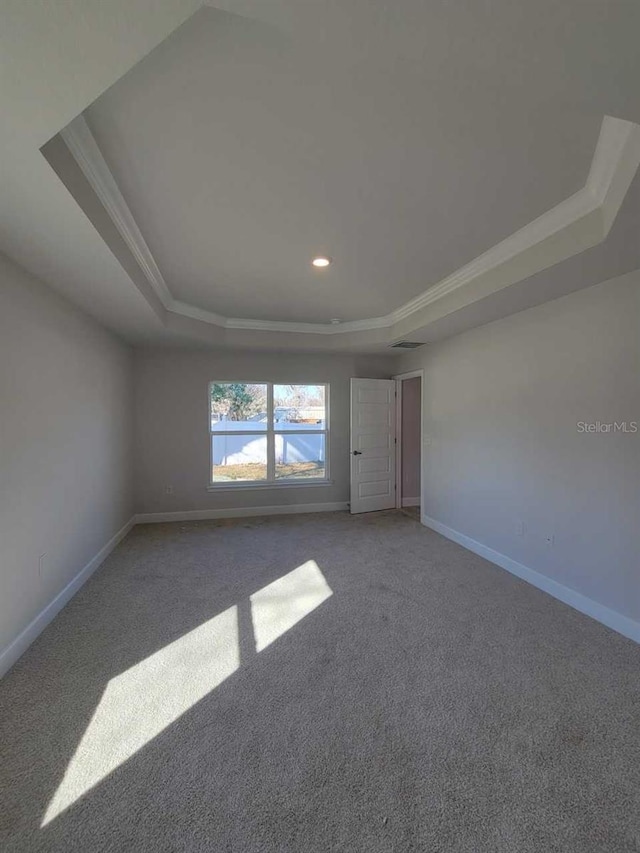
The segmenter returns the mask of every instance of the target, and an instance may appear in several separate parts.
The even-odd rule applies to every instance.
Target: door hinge
[[[397,438],[394,438],[394,444],[397,444]]]

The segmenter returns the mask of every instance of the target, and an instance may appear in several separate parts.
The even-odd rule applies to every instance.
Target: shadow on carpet
[[[461,851],[618,853],[640,850],[640,647],[396,512],[351,517],[346,513],[136,527],[0,683],[0,842],[3,851],[278,851]]]

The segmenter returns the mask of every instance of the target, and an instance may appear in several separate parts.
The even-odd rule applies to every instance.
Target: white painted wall
[[[132,490],[132,351],[54,292],[0,255],[0,671],[12,655],[3,653],[18,636],[131,518],[133,510]],[[39,557],[46,553],[40,577]]]
[[[424,426],[431,443],[423,447],[423,513],[435,521],[631,619],[640,621],[640,433],[580,433],[578,422],[638,422],[640,431],[640,270],[403,356],[401,370],[425,367]]]
[[[349,378],[354,377],[389,378],[398,363],[397,357],[306,354],[299,355],[247,352],[168,349],[144,349],[135,353],[136,404],[136,507],[138,513],[177,512],[249,507],[336,503],[349,501]],[[208,383],[213,380],[236,381],[273,381],[283,383],[330,383],[330,485],[226,490],[208,492],[209,474]],[[167,485],[173,489],[173,494],[166,494]]]

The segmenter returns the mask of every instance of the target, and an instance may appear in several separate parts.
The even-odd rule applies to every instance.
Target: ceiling
[[[181,0],[114,0],[107,15],[98,0],[69,0],[53,9],[11,2],[1,36],[3,115],[13,118],[4,127],[3,197],[10,201],[0,218],[0,247],[133,343],[207,341],[217,345],[339,349],[380,349],[401,336],[425,341],[516,310],[587,284],[588,276],[571,277],[571,258],[600,245],[597,268],[604,279],[620,272],[620,235],[640,212],[635,189],[624,200],[640,160],[637,33],[640,29],[640,6],[635,2],[465,0],[424,4],[418,0],[297,3],[293,0],[228,0],[215,8]],[[329,270],[313,270],[309,260],[320,252],[335,259]],[[636,250],[624,242],[624,266],[640,265]],[[62,129],[80,127],[80,151]]]
[[[335,28],[343,36],[322,45],[311,28],[292,38],[273,27],[213,9],[202,10],[88,108],[87,121],[175,298],[230,316],[321,323],[336,317],[350,321],[387,314],[584,185],[603,116],[548,107],[530,113],[514,88],[501,103],[474,104],[475,88],[446,71],[448,19],[432,20],[425,3],[417,22],[386,14],[336,14]],[[336,260],[332,268],[321,273],[309,264],[316,252],[326,252]],[[487,50],[479,37],[466,61],[469,75]],[[367,41],[374,48],[353,57],[352,41]],[[344,38],[343,26],[350,25],[351,38]]]

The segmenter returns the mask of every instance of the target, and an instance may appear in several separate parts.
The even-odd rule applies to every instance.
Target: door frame
[[[421,516],[423,509],[423,468],[424,430],[424,369],[418,369],[395,375],[392,377],[396,382],[396,502],[396,509],[402,509],[402,384],[404,380],[418,377],[421,379],[420,388],[420,453],[421,457],[420,472],[420,504]]]

